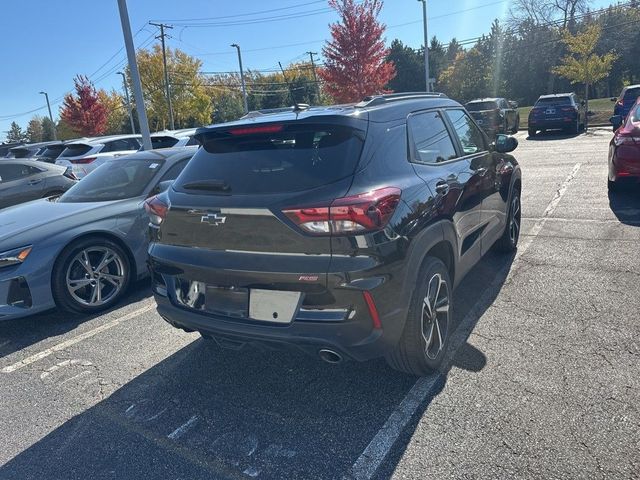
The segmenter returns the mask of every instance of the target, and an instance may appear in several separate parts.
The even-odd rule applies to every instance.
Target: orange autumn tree
[[[70,93],[65,95],[63,104],[60,110],[60,114],[61,120],[67,123],[74,131],[83,136],[98,136],[104,134],[107,129],[108,123],[108,113],[107,108],[101,99],[93,84],[89,80],[86,76],[78,75],[74,80],[76,95]]]
[[[383,36],[386,26],[377,20],[382,7],[382,0],[365,0],[358,3],[354,0],[329,0],[329,5],[337,11],[340,17],[338,22],[330,25],[331,40],[326,42],[323,51],[325,66],[319,72],[324,84],[324,89],[336,102],[343,103],[361,101],[365,96],[385,92],[384,88],[395,75],[395,68],[393,63],[386,60],[388,52]]]

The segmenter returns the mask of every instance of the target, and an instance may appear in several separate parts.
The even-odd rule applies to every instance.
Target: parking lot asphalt
[[[420,380],[394,372],[382,361],[329,365],[295,352],[218,350],[197,336],[172,329],[155,313],[146,282],[136,285],[124,306],[92,318],[70,316],[55,311],[25,319],[0,323],[0,479],[41,479],[380,478],[640,478],[640,255],[640,194],[631,192],[608,196],[606,183],[609,130],[599,129],[576,137],[549,134],[531,139],[519,132],[520,147],[514,152],[523,169],[523,232],[518,253],[514,257],[491,253],[468,275],[456,292],[454,307],[459,324],[445,371]]]

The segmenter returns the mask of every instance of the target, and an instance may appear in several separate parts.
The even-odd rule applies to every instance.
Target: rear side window
[[[86,154],[90,151],[92,147],[88,145],[82,144],[76,144],[72,145],[68,145],[65,149],[60,156],[60,158],[71,157],[81,156]]]
[[[469,117],[463,110],[447,110],[447,114],[461,143],[465,155],[474,154],[486,150],[484,138],[481,132]]]
[[[152,149],[157,149],[168,148],[173,147],[177,142],[178,144],[178,139],[174,137],[168,136],[162,136],[160,137],[152,137],[151,139],[152,145]]]
[[[627,103],[635,101],[639,96],[640,98],[640,88],[629,88],[625,93],[624,97],[624,101]]]
[[[0,182],[6,182],[23,178],[40,173],[42,173],[42,171],[32,166],[27,165],[13,164],[6,164],[4,165],[0,165]]]
[[[237,127],[229,130],[209,133],[201,139],[202,145],[177,180],[174,188],[180,191],[193,192],[206,190],[193,185],[205,182],[215,182],[225,186],[225,192],[232,194],[264,194],[302,191],[329,184],[354,174],[364,143],[364,132],[346,126],[306,124],[291,125],[283,124],[265,124],[258,126]]]
[[[412,137],[413,159],[416,163],[431,164],[439,163],[456,158],[457,156],[453,142],[447,130],[439,112],[428,112],[410,116],[408,121],[409,129]]]

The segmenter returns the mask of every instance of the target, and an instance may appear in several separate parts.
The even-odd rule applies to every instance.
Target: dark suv
[[[454,288],[477,261],[497,242],[503,250],[515,250],[519,237],[521,173],[516,160],[506,153],[516,148],[516,139],[501,135],[491,144],[462,106],[440,94],[398,94],[371,97],[356,105],[312,108],[296,107],[286,112],[251,115],[239,121],[200,129],[196,135],[202,146],[168,191],[146,202],[151,221],[152,239],[149,249],[153,288],[160,315],[174,327],[197,332],[221,345],[235,349],[253,343],[294,345],[333,363],[349,357],[361,361],[383,356],[397,369],[420,376],[440,365],[452,330],[451,307]]]
[[[465,106],[476,121],[491,138],[498,134],[518,133],[520,120],[517,103],[509,101],[504,98],[484,98],[470,101]]]
[[[575,93],[564,93],[560,94],[541,95],[531,110],[528,119],[528,136],[533,137],[539,131],[545,132],[552,129],[561,129],[571,133],[577,134],[585,128],[586,117],[585,102],[579,100]]]

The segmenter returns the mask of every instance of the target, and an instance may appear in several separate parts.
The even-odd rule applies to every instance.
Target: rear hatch
[[[539,120],[544,120],[551,121],[562,120],[568,116],[574,116],[578,113],[573,106],[569,97],[555,97],[553,98],[547,98],[539,99],[536,103],[531,112],[532,116]]]
[[[304,304],[326,304],[326,278],[331,259],[330,233],[321,231],[328,224],[313,215],[347,193],[358,165],[365,138],[366,120],[337,116],[276,123],[264,123],[209,129],[197,136],[203,144],[167,193],[170,206],[160,227],[159,240],[152,248],[152,257],[175,260],[175,272],[179,272],[178,281],[186,280],[185,288],[193,288],[193,281],[202,282],[203,288],[218,289],[210,297],[225,298],[231,306],[234,290],[242,299],[248,289],[304,292]],[[222,313],[233,316],[231,307]]]
[[[500,122],[500,110],[496,102],[488,101],[484,102],[475,102],[467,104],[466,107],[478,124],[482,126],[482,127],[491,128],[498,126]]]

